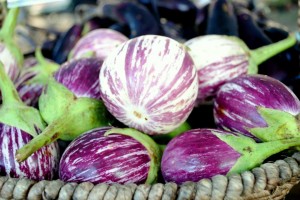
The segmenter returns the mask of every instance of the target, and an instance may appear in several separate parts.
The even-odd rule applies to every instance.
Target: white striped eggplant
[[[193,38],[185,42],[190,54],[194,61],[197,70],[199,86],[199,89],[197,101],[197,105],[213,99],[217,91],[221,85],[230,80],[241,75],[248,74],[256,74],[258,71],[258,65],[275,55],[283,51],[296,44],[296,37],[300,33],[292,34],[287,38],[276,43],[261,47],[251,51],[242,40],[235,36],[213,35],[206,35]]]
[[[13,35],[14,37],[15,26],[16,28],[19,12],[19,8],[13,8],[8,10],[8,12],[2,25],[0,32],[0,60],[3,64],[6,72],[13,81],[17,78],[20,72],[23,62],[23,55],[21,51],[14,40]]]
[[[35,56],[29,57],[24,60],[24,63],[19,75],[15,82],[15,85],[22,101],[29,106],[38,107],[38,100],[42,92],[44,85],[46,85],[48,78],[52,76],[55,71],[57,71],[60,66],[53,61],[44,58],[39,48],[36,48]]]
[[[161,169],[163,177],[166,182],[174,182],[178,184],[188,181],[196,182],[204,178],[211,178],[216,175],[229,175],[243,172],[249,170],[262,164],[264,160],[277,153],[300,144],[299,138],[279,140],[261,143],[257,143],[251,138],[241,135],[235,134],[232,132],[216,129],[198,128],[200,129],[192,129],[176,137],[169,142],[164,150],[161,162]]]
[[[269,76],[256,74],[257,75],[245,75],[235,78],[221,86],[216,96],[213,109],[215,122],[218,127],[224,129],[242,133],[247,136],[266,141],[280,138],[295,137],[299,136],[300,131],[298,129],[296,117],[300,114],[300,103],[297,97],[288,87],[278,80]]]
[[[183,45],[172,39],[167,37],[155,35],[146,35],[131,39],[120,46],[106,58],[100,71],[100,87],[101,97],[109,112],[118,120],[128,126],[150,135],[162,134],[170,132],[182,124],[187,118],[193,109],[197,95],[198,89],[198,84],[196,70],[192,59],[185,49]]]
[[[59,173],[59,178],[66,182],[91,182],[95,184],[100,183],[118,183],[122,184],[129,183],[135,183],[137,184],[146,183],[150,184],[155,182],[157,178],[157,174],[160,167],[160,162],[161,154],[158,146],[150,137],[134,129],[124,128],[103,127],[90,130],[72,141],[63,154],[60,162]]]
[[[84,57],[96,57],[102,60],[103,60],[119,45],[128,40],[126,36],[119,32],[111,29],[105,28],[100,28],[92,31],[88,33],[79,39],[79,40],[72,49],[70,53],[68,58],[69,60],[74,59],[76,59]]]
[[[18,178],[25,177],[34,180],[53,179],[58,170],[59,158],[59,148],[56,142],[44,147],[29,157],[25,162],[19,163],[16,161],[15,156],[16,151],[35,137],[45,128],[45,123],[42,119],[37,109],[25,105],[21,100],[12,82],[7,75],[1,62],[0,63],[0,86],[3,102],[0,109],[0,173],[3,174]]]
[[[27,144],[17,151],[16,157],[18,161],[22,161],[43,146],[59,139],[67,141],[71,141],[79,135],[88,130],[94,128],[108,125],[107,112],[103,103],[100,99],[99,79],[99,72],[102,65],[102,61],[96,58],[84,58],[73,60],[62,65],[54,74],[54,78],[50,78],[39,99],[39,108],[41,115],[48,125],[44,131]]]

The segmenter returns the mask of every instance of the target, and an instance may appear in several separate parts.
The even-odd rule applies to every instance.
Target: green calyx
[[[299,146],[300,142],[300,138],[294,138],[278,140],[270,141],[269,142],[257,143],[252,139],[248,137],[241,135],[226,135],[215,133],[217,137],[226,143],[239,153],[240,153],[240,158],[238,158],[235,164],[227,174],[228,175],[239,173],[244,172],[242,171],[250,170],[262,164],[264,160],[273,155],[287,149],[295,146]]]
[[[23,54],[19,48],[16,44],[13,37],[14,37],[14,32],[17,24],[19,12],[19,8],[13,8],[9,10],[5,18],[2,26],[0,32],[0,42],[4,43],[7,48],[8,48],[10,52],[14,57],[17,61],[19,67],[21,68],[23,64],[24,58]]]
[[[17,151],[16,158],[18,162],[24,161],[26,159],[33,153],[42,147],[51,143],[59,139],[69,141],[74,139],[83,133],[94,128],[106,126],[109,126],[109,122],[106,116],[107,111],[102,101],[95,99],[83,97],[81,98],[76,98],[73,93],[61,84],[52,79],[50,79],[48,84],[41,96],[39,100],[39,106],[41,114],[44,119],[48,124],[44,131]]]
[[[151,160],[150,163],[150,168],[148,174],[147,179],[145,183],[148,184],[152,184],[156,182],[157,180],[158,172],[160,168],[160,163],[162,154],[160,148],[151,137],[132,128],[113,128],[107,131],[106,131],[104,135],[107,136],[111,134],[119,134],[129,136],[140,142],[147,150],[149,154]]]
[[[20,129],[28,133],[33,136],[36,136],[39,132],[45,128],[45,124],[40,115],[39,111],[32,107],[26,106],[21,100],[17,92],[13,83],[5,72],[3,64],[0,61],[0,86],[2,97],[2,101],[3,101],[2,105],[0,109],[0,122]]]
[[[52,77],[55,71],[56,72],[59,68],[61,66],[56,63],[48,61],[43,57],[42,53],[40,48],[36,48],[35,55],[36,58],[38,62],[37,65],[34,66],[27,70],[33,72],[35,73],[33,74],[38,74],[28,81],[26,82],[29,84],[37,84],[35,83],[46,85],[48,82],[49,77]]]
[[[299,126],[298,121],[295,116],[287,112],[281,111],[279,110],[262,107],[257,107],[258,112],[265,121],[266,121],[267,125],[266,127],[258,127],[249,129],[249,132],[261,140],[265,142],[267,141],[271,141],[281,139],[286,139],[296,137],[300,137]]]

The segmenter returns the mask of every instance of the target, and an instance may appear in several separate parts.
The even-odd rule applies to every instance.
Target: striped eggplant
[[[2,25],[0,32],[0,60],[3,64],[6,72],[13,81],[17,78],[20,72],[21,67],[23,63],[23,55],[21,51],[14,40],[14,34],[15,28],[17,24],[18,16],[19,12],[19,8],[13,8],[8,10],[8,12]]]
[[[95,184],[100,183],[118,183],[122,184],[129,183],[134,183],[138,184],[142,183],[146,183],[150,184],[156,181],[160,163],[160,152],[159,148],[153,140],[148,136],[133,129],[125,128],[102,127],[90,130],[72,141],[63,154],[60,162],[59,173],[59,178],[66,182],[91,182]]]
[[[72,49],[70,53],[68,58],[69,60],[74,59],[82,58],[85,57],[96,57],[102,60],[103,60],[119,45],[128,40],[126,36],[119,32],[111,29],[105,28],[100,28],[92,31],[83,36],[75,45]]]
[[[38,107],[38,100],[41,94],[43,89],[47,82],[48,78],[52,76],[55,71],[59,69],[59,65],[54,62],[54,61],[44,58],[39,48],[37,48],[34,56],[29,57],[24,60],[24,63],[19,75],[15,82],[15,85],[22,101],[29,106]]]
[[[221,85],[235,77],[245,74],[255,74],[258,70],[258,65],[273,56],[296,44],[296,37],[299,33],[295,34],[292,34],[287,38],[278,42],[252,50],[249,49],[244,42],[235,36],[213,35],[206,35],[193,38],[185,42],[190,54],[194,61],[197,70],[199,86],[199,89],[197,101],[197,105],[214,98],[217,91]]]
[[[300,112],[300,103],[297,97],[288,87],[278,80],[269,76],[255,74],[257,75],[245,75],[235,78],[221,86],[215,98],[213,112],[216,125],[223,129],[239,132],[248,136],[266,141],[271,140],[278,135],[281,137],[288,137],[289,134],[298,136],[298,132],[288,127],[291,124],[296,126],[295,118]],[[263,128],[261,129],[256,129],[257,131],[261,130],[262,135],[254,135],[253,128]],[[275,127],[279,126],[279,128],[276,132],[274,129],[270,130],[270,136],[268,133],[268,128],[275,128]],[[272,125],[271,118],[275,121]]]
[[[94,128],[108,125],[107,112],[105,107],[100,98],[99,79],[99,72],[103,62],[97,58],[83,58],[70,61],[63,64],[54,74],[54,78],[50,78],[39,99],[39,110],[41,115],[48,125],[44,131],[16,152],[18,161],[23,161],[34,152],[43,146],[59,139],[67,141],[71,141],[84,132]]]
[[[58,170],[59,158],[59,148],[57,143],[46,146],[36,152],[24,162],[18,163],[15,158],[15,151],[30,141],[34,137],[35,137],[45,128],[45,124],[40,115],[38,110],[32,107],[26,106],[21,100],[12,82],[6,73],[1,62],[0,63],[0,86],[3,102],[0,109],[0,173],[3,174],[18,178],[21,177],[25,177],[34,180],[53,179]]]
[[[298,146],[300,142],[298,138],[279,140],[261,143],[257,143],[252,139],[248,137],[223,130],[215,129],[200,128],[198,129],[192,129],[176,137],[169,142],[164,150],[161,162],[161,169],[163,177],[166,182],[174,182],[178,184],[188,181],[198,182],[200,180],[204,178],[211,178],[216,175],[229,175],[243,172],[251,169],[263,163],[264,160],[275,154],[294,146]]]
[[[162,134],[170,132],[182,124],[187,118],[193,109],[197,95],[198,87],[196,69],[192,59],[184,47],[178,42],[168,37],[155,35],[145,35],[130,40],[124,43],[108,56],[104,62],[99,74],[101,97],[108,111],[118,120],[128,126],[150,135]]]

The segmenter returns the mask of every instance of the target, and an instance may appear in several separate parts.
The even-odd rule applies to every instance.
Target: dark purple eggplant
[[[120,2],[122,3],[114,4],[107,4],[103,6],[103,10],[104,16],[109,17],[121,23],[123,23],[127,24],[130,28],[130,33],[129,38],[134,38],[138,36],[149,34],[161,34],[160,25],[155,18],[147,8],[141,4],[139,4],[136,2]]]
[[[237,9],[235,9],[237,18],[238,24],[239,37],[245,42],[250,49],[253,49],[258,48],[262,46],[268,45],[272,43],[271,39],[269,38],[268,37],[258,25],[253,15],[249,10],[241,8]]]
[[[174,182],[178,184],[181,184],[187,181],[197,182],[204,178],[211,178],[216,175],[228,175],[244,172],[260,165],[268,158],[273,155],[294,146],[298,146],[300,142],[299,138],[295,138],[261,143],[256,143],[253,139],[234,133],[216,129],[192,129],[171,140],[167,145],[163,153],[161,164],[161,169],[165,182]]]
[[[298,127],[296,119],[300,112],[300,104],[299,100],[293,92],[288,87],[278,80],[268,76],[262,75],[244,75],[229,81],[220,88],[216,96],[214,103],[214,114],[215,122],[220,129],[230,130],[241,133],[247,136],[255,138],[256,140],[269,141],[275,139],[279,139],[291,137],[291,136],[296,137],[299,135]]]
[[[51,59],[57,63],[60,64],[64,63],[66,61],[71,50],[82,36],[83,26],[82,24],[74,24],[74,25],[70,27],[67,31],[61,34],[56,41],[52,52],[52,57]]]
[[[17,78],[20,72],[21,66],[22,68],[24,58],[23,54],[20,49],[17,45],[15,39],[14,41],[15,29],[16,27],[19,14],[19,8],[11,8],[13,9],[9,9],[7,15],[6,15],[2,26],[0,32],[0,60],[3,64],[6,72],[13,81]]]
[[[48,125],[43,132],[36,137],[27,144],[18,150],[16,157],[18,161],[22,161],[43,146],[49,144],[58,139],[69,141],[74,139],[85,131],[98,127],[107,126],[109,122],[106,115],[107,111],[103,103],[100,98],[99,76],[99,72],[102,65],[103,61],[95,58],[86,58],[71,61],[64,64],[55,73],[53,78],[48,80],[48,83],[45,87],[39,99],[39,108],[41,115]]]
[[[13,83],[5,72],[2,64],[0,61],[0,86],[3,102],[0,109],[0,173],[15,178],[28,178],[34,180],[41,180],[46,179],[50,180],[55,177],[58,169],[59,159],[59,148],[56,142],[49,145],[45,146],[30,156],[25,162],[19,163],[16,161],[15,156],[16,151],[37,136],[45,127],[45,123],[40,115],[38,110],[32,107],[26,106],[19,97]]]
[[[44,58],[39,48],[36,48],[35,56],[29,57],[24,60],[24,64],[21,71],[19,76],[15,82],[15,85],[22,101],[27,105],[32,106],[38,108],[38,100],[42,92],[44,86],[46,85],[48,78],[52,76],[55,71],[59,69],[59,65],[48,59]]]
[[[90,130],[72,141],[63,154],[60,164],[59,173],[60,179],[66,182],[91,182],[95,184],[102,183],[117,183],[121,184],[132,183],[140,184],[145,183],[150,184],[154,183],[157,179],[161,155],[158,145],[148,136],[133,129],[123,128],[104,127]]]
[[[232,36],[239,36],[237,17],[236,16],[232,2],[227,0],[212,0],[209,6],[207,27],[206,28],[206,34],[207,34],[227,35]]]

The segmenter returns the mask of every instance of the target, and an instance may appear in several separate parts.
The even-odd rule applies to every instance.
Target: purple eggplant
[[[296,38],[299,33],[292,34],[287,38],[276,43],[272,43],[271,45],[264,46],[254,50],[250,50],[244,42],[238,38],[233,36],[210,35],[200,36],[187,41],[185,43],[194,62],[197,69],[199,88],[197,101],[197,105],[209,100],[213,99],[220,86],[232,79],[241,75],[248,74],[254,74],[258,72],[258,65],[275,55],[295,45],[297,42]]]
[[[237,18],[235,14],[234,7],[232,2],[227,0],[212,0],[210,3],[209,7],[208,16],[208,20],[206,30],[206,34],[226,35],[235,36],[239,36],[238,29],[238,25]]]
[[[24,64],[21,71],[19,76],[15,82],[15,85],[22,101],[27,105],[35,107],[38,107],[38,100],[41,94],[43,89],[46,84],[49,77],[53,76],[53,73],[60,67],[55,62],[44,58],[39,48],[36,48],[35,56],[29,57],[24,60]]]
[[[59,159],[59,148],[56,142],[43,147],[32,155],[24,162],[18,163],[15,158],[15,154],[17,150],[26,144],[39,134],[45,127],[45,123],[40,115],[38,110],[32,107],[26,106],[21,100],[12,82],[4,70],[2,63],[0,61],[0,86],[3,102],[0,109],[0,173],[17,178],[28,178],[34,180],[41,180],[46,179],[50,180],[55,177],[58,169]]]
[[[138,184],[145,183],[150,184],[156,182],[160,163],[161,153],[156,143],[148,136],[133,129],[123,128],[104,127],[90,130],[72,141],[63,154],[60,163],[59,174],[59,178],[66,182],[91,182],[95,184],[102,183],[121,183],[119,184],[134,183]]]
[[[16,158],[20,161],[24,160],[34,152],[41,148],[43,146],[59,139],[67,141],[71,141],[84,132],[91,129],[103,126],[107,126],[109,122],[106,113],[106,109],[100,98],[99,79],[99,72],[102,65],[102,61],[96,58],[85,58],[71,61],[64,64],[56,71],[53,78],[48,80],[48,83],[45,87],[39,99],[39,108],[41,115],[48,125],[44,131],[20,149],[17,152]]]
[[[73,59],[77,59],[85,57],[96,57],[102,60],[103,60],[119,45],[128,40],[126,36],[119,32],[106,28],[101,28],[92,31],[88,33],[80,39],[72,49],[70,53],[68,58],[69,60]]]
[[[243,75],[228,82],[221,87],[216,96],[214,103],[214,116],[216,125],[223,129],[230,130],[241,133],[247,136],[252,137],[258,140],[268,141],[278,137],[280,138],[295,137],[298,135],[296,117],[300,112],[300,104],[299,100],[296,96],[286,85],[274,78],[264,75]]]
[[[9,75],[10,79],[14,81],[18,76],[20,72],[21,66],[22,68],[24,58],[22,53],[21,51],[14,40],[14,34],[15,28],[17,24],[18,16],[19,12],[19,8],[13,8],[8,11],[0,31],[0,60],[3,64],[6,72]]]
[[[248,137],[230,132],[216,129],[201,129],[193,129],[186,132],[175,138],[168,143],[163,153],[161,164],[161,169],[165,182],[174,182],[178,184],[181,184],[187,181],[197,182],[204,178],[211,178],[216,175],[229,175],[246,171],[258,166],[265,160],[271,156],[282,151],[300,144],[299,138],[295,138],[282,140],[278,140],[261,143],[257,143],[252,139]]]
[[[74,24],[74,25],[70,27],[67,31],[61,34],[56,41],[52,51],[52,61],[53,59],[56,63],[61,64],[67,61],[67,60],[69,53],[82,36],[83,26],[82,24]]]
[[[127,24],[130,28],[130,33],[129,38],[134,38],[142,35],[151,34],[161,34],[160,24],[159,23],[149,10],[143,5],[136,2],[119,2],[121,3],[113,4],[107,4],[103,6],[103,10],[104,16],[109,17],[121,23],[123,23]]]
[[[121,45],[105,59],[99,75],[101,97],[107,109],[114,117],[127,126],[134,128],[150,135],[163,134],[170,132],[185,122],[194,107],[198,89],[196,70],[192,59],[182,44],[168,37],[155,35],[145,35],[129,40]]]

